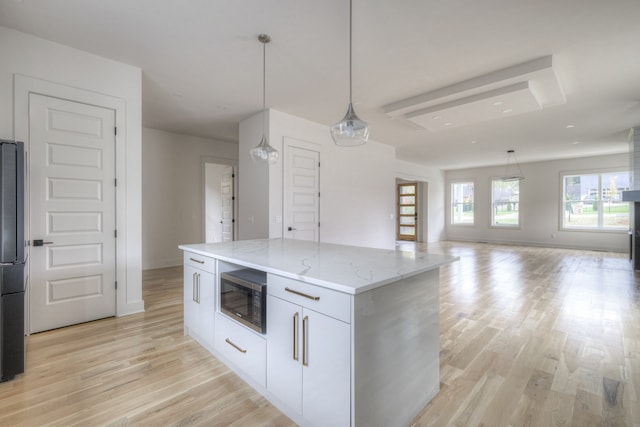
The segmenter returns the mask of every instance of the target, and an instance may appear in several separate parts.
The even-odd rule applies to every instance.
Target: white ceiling
[[[640,0],[462,0],[440,1],[416,0],[353,0],[353,90],[356,113],[370,124],[371,138],[397,147],[397,157],[445,170],[505,163],[507,149],[514,149],[520,162],[626,152],[628,129],[640,124]],[[262,100],[262,46],[257,40],[257,34],[268,33],[273,39],[267,47],[267,106],[329,126],[345,115],[348,99],[348,0],[0,0],[0,24],[141,68],[143,72],[143,126],[223,140],[237,141],[239,121],[260,111]],[[552,54],[553,68],[567,103],[434,132],[386,115],[383,107],[410,98]]]

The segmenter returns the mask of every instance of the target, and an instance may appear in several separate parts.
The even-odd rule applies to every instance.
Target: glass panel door
[[[402,183],[397,185],[397,203],[398,207],[397,222],[397,240],[416,241],[417,231],[417,219],[418,215],[417,210],[417,183]]]

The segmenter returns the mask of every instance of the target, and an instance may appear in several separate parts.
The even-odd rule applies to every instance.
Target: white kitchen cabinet
[[[268,330],[267,353],[267,390],[302,417],[303,425],[320,426],[349,426],[351,422],[350,406],[351,402],[350,337],[350,325],[346,323],[297,304],[269,295],[267,305],[267,325]]]
[[[210,348],[214,345],[215,289],[215,263],[212,259],[200,256],[193,256],[193,254],[185,253],[184,276],[184,318],[185,334],[189,335],[205,347]]]
[[[403,252],[285,239],[257,239],[252,240],[179,246],[185,251],[185,284],[192,284],[187,266],[207,270],[210,264],[215,266],[214,274],[248,267],[267,273],[267,314],[266,335],[257,334],[219,313],[215,323],[215,345],[208,349],[300,426],[400,427],[408,425],[439,391],[439,268],[458,259],[431,253],[409,254]],[[186,311],[186,322],[196,323]],[[266,387],[260,380],[266,376]],[[186,288],[187,303],[191,299]]]
[[[226,360],[234,365],[247,377],[260,386],[265,387],[266,379],[266,341],[264,336],[258,334],[233,320],[230,320],[225,314],[217,313],[215,323],[215,348]]]

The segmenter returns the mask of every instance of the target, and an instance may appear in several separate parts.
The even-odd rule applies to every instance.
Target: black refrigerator
[[[0,261],[0,381],[10,380],[17,374],[24,372],[25,358],[25,324],[24,320],[25,294],[25,246],[24,223],[25,219],[24,210],[24,146],[22,142],[0,140]]]

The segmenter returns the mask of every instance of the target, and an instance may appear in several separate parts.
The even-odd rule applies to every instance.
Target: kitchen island
[[[314,426],[405,426],[439,392],[439,268],[458,259],[436,254],[397,251],[283,239],[263,239],[222,243],[183,245],[185,265],[185,331],[226,364],[298,424]],[[266,274],[266,333],[262,334],[248,328],[220,311],[220,274],[248,268]]]

